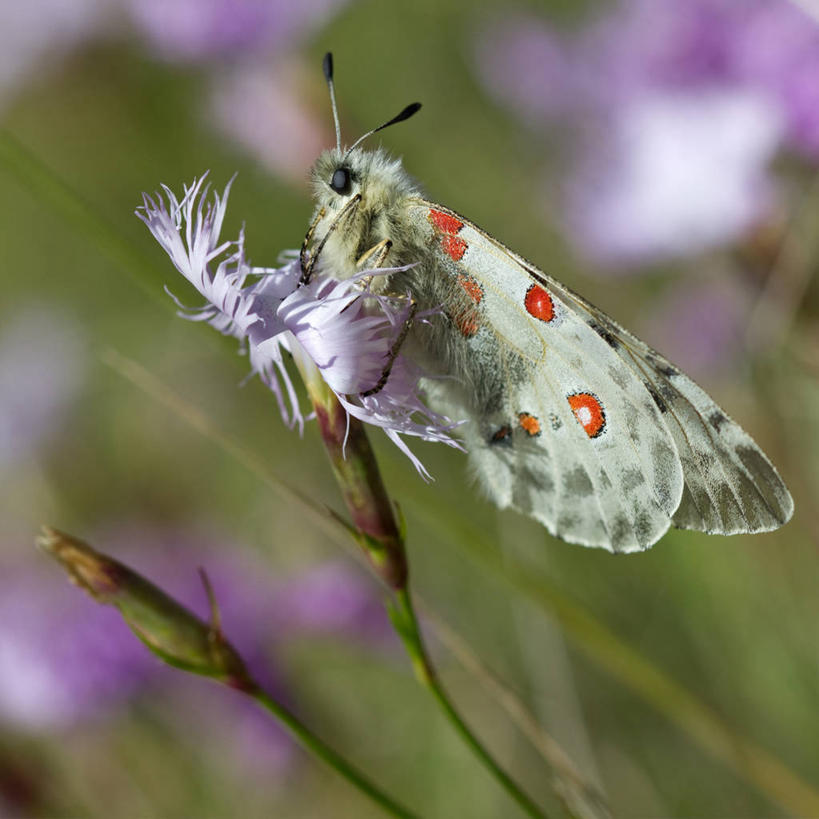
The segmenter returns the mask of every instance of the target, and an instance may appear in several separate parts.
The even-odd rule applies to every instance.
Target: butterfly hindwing
[[[448,208],[415,199],[409,217],[426,231],[435,263],[435,296],[443,303],[457,341],[449,355],[451,370],[471,387],[461,393],[444,383],[432,387],[453,412],[466,412],[474,421],[465,429],[474,469],[487,492],[498,504],[532,515],[563,540],[630,552],[653,545],[671,525],[724,533],[773,529],[789,517],[793,504],[782,481],[759,448],[695,383],[602,313]]]

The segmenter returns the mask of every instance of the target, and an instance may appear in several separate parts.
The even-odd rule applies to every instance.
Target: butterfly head
[[[390,157],[383,149],[367,150],[359,147],[344,152],[334,149],[325,150],[315,162],[311,173],[315,198],[318,205],[329,214],[336,213],[349,205],[352,199],[357,198],[356,209],[362,214],[374,209],[386,207],[399,196],[417,193],[414,183],[404,170],[400,160]]]
[[[360,193],[369,175],[367,157],[371,152],[358,149],[348,155],[335,148],[324,151],[315,162],[311,174],[315,195],[318,202],[328,210],[336,210],[342,207],[354,196]]]
[[[391,216],[398,201],[404,196],[418,194],[417,187],[404,170],[400,161],[391,157],[381,149],[367,150],[360,146],[368,137],[383,129],[413,116],[421,107],[420,103],[412,103],[388,121],[364,134],[349,147],[342,147],[339,122],[334,89],[332,56],[328,53],[324,60],[324,72],[329,88],[336,133],[336,147],[323,152],[315,162],[311,174],[317,210],[317,235],[322,236],[334,222],[337,228],[328,249],[332,250],[332,245],[349,244],[348,251],[359,250],[370,241],[375,242],[387,237],[381,235],[380,223],[396,221]]]

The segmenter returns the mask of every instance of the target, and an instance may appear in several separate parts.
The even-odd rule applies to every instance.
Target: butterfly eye
[[[342,194],[346,194],[350,192],[351,178],[349,169],[345,168],[337,168],[333,174],[330,184],[330,187],[337,193]]]

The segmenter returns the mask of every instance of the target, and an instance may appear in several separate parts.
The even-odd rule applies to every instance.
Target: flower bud
[[[98,602],[115,606],[133,631],[151,651],[166,663],[194,673],[215,677],[238,688],[249,688],[253,685],[243,661],[221,632],[217,611],[207,579],[203,576],[212,611],[211,623],[206,623],[154,585],[123,564],[93,549],[85,543],[57,530],[44,526],[36,544],[62,564],[73,582],[85,590]]]

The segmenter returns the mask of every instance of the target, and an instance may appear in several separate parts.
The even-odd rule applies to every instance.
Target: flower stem
[[[362,423],[348,414],[329,390],[322,401],[313,401],[321,434],[330,458],[333,471],[357,532],[361,535],[360,542],[374,569],[391,589],[405,588],[408,576],[404,545],[378,466]]]
[[[462,739],[489,772],[527,814],[534,817],[547,816],[521,789],[501,767],[466,724],[445,692],[427,652],[411,598],[404,540],[363,425],[356,419],[349,416],[329,391],[319,397],[315,391],[311,391],[321,434],[330,458],[334,473],[351,516],[358,540],[373,567],[393,593],[388,608],[392,624],[404,644],[418,679],[431,693],[444,715]]]
[[[415,815],[388,796],[342,757],[310,731],[292,714],[275,700],[264,690],[253,684],[249,689],[241,689],[275,717],[307,751],[323,761],[392,816],[412,819]]]
[[[524,812],[533,817],[545,817],[546,815],[519,787],[494,759],[485,747],[466,724],[452,703],[441,683],[425,648],[410,593],[409,587],[396,591],[392,618],[409,654],[418,679],[428,689],[455,730],[476,756],[521,808]]]
[[[200,571],[210,605],[210,622],[205,622],[155,585],[125,565],[72,536],[50,527],[44,527],[37,541],[38,546],[61,564],[74,582],[101,604],[114,606],[138,638],[162,661],[181,670],[209,677],[252,698],[274,716],[306,750],[328,765],[392,816],[413,817],[412,813],[389,797],[347,761],[314,734],[254,680],[241,656],[223,634],[218,606],[209,580],[204,572]]]

